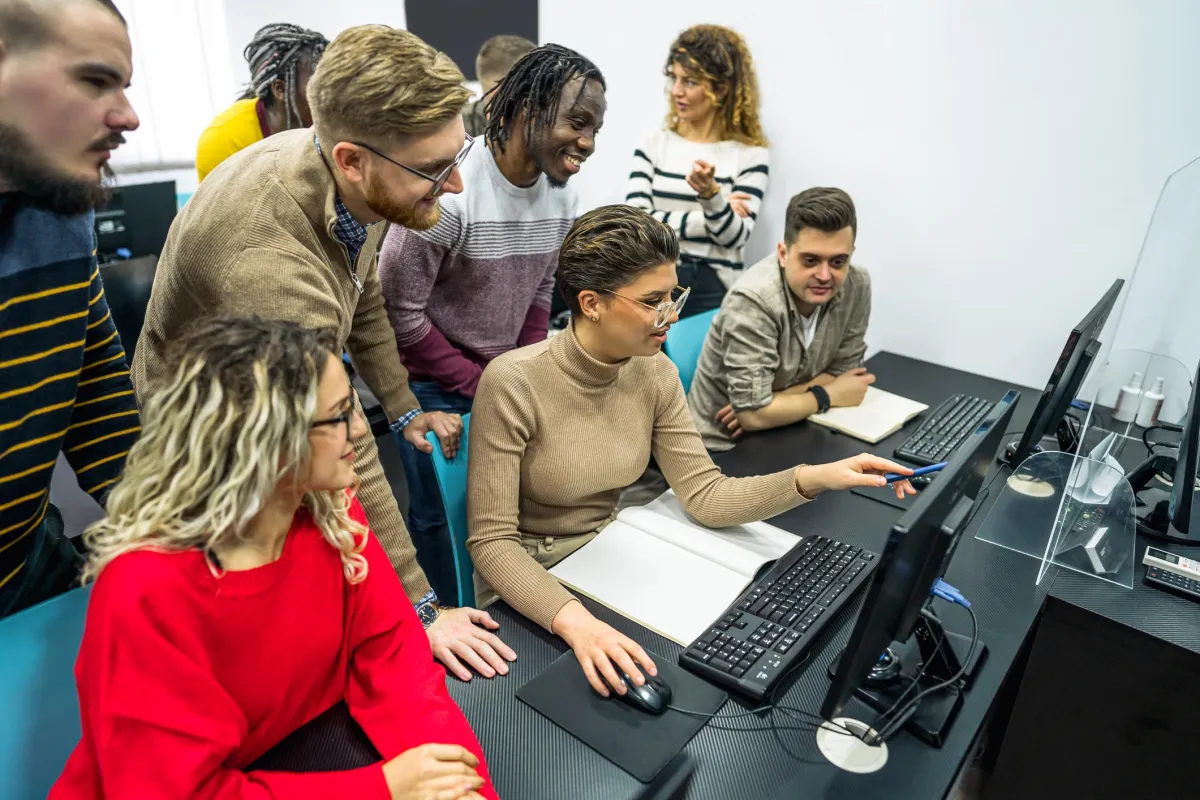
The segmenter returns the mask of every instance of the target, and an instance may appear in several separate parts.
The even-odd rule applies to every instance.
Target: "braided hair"
[[[722,139],[731,139],[752,146],[768,146],[759,118],[759,92],[752,58],[744,39],[733,30],[718,25],[700,24],[686,30],[671,44],[664,72],[670,77],[672,66],[677,63],[688,73],[708,81],[712,88],[705,91],[717,108],[716,119]],[[668,97],[669,109],[666,123],[669,130],[677,132],[679,120],[674,104]],[[718,96],[717,90],[723,90],[723,96]]]
[[[555,44],[547,44],[533,50],[516,62],[492,92],[485,109],[488,118],[485,137],[503,152],[521,113],[526,112],[524,127],[526,141],[530,141],[538,131],[553,125],[557,117],[560,101],[564,87],[575,78],[582,77],[584,81],[595,80],[606,90],[604,77],[594,63],[574,50]]]
[[[251,83],[244,97],[248,99],[256,97],[268,102],[272,95],[272,85],[276,79],[284,82],[285,121],[288,128],[305,126],[299,114],[297,77],[299,65],[304,62],[314,66],[330,42],[320,33],[287,23],[277,23],[263,26],[244,50],[244,56],[250,67]]]

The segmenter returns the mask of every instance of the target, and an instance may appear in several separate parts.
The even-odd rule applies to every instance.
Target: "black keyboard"
[[[945,461],[949,455],[977,426],[982,419],[992,410],[994,402],[968,395],[956,394],[946,400],[931,414],[927,417],[910,437],[894,450],[895,457],[916,466],[927,466]]]
[[[678,657],[680,665],[712,682],[758,700],[763,698],[819,635],[827,623],[865,581],[876,565],[876,555],[860,548],[820,536],[808,536],[777,561],[767,574],[751,585],[709,630],[696,640]]]

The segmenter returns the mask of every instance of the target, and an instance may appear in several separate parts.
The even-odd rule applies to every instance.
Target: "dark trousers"
[[[54,597],[78,585],[84,558],[64,533],[62,517],[52,504],[38,528],[31,533],[33,544],[22,569],[7,585],[0,589],[0,618],[13,614]]]
[[[677,265],[677,278],[679,286],[691,288],[691,293],[680,317],[685,318],[718,308],[727,292],[727,288],[713,268],[704,263],[682,255]]]
[[[448,603],[453,603],[457,595],[457,588],[452,551],[452,542],[438,485],[432,457],[419,451],[400,434],[396,434],[400,457],[404,468],[409,497],[408,529],[417,552],[418,561],[439,598]],[[473,400],[455,392],[446,391],[434,382],[412,382],[409,386],[420,403],[423,411],[440,411],[462,414],[470,413]],[[463,441],[459,448],[465,448],[467,442]]]

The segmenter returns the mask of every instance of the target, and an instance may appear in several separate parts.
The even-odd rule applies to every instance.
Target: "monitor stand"
[[[979,639],[972,654],[970,637],[947,631],[931,608],[927,605],[908,640],[891,644],[856,693],[858,698],[880,712],[905,703],[921,691],[944,681],[958,673],[969,654],[967,668],[960,682],[924,696],[917,709],[902,727],[932,747],[942,747],[962,704],[962,692],[970,688],[987,653],[987,646]],[[928,662],[919,685],[909,690],[915,677]],[[836,658],[829,668],[830,678],[836,673],[837,662]]]
[[[1196,529],[1190,532],[1177,530],[1172,522],[1169,513],[1171,490],[1165,483],[1155,486],[1149,485],[1160,475],[1173,476],[1177,465],[1177,457],[1169,454],[1156,454],[1148,458],[1128,473],[1126,477],[1136,497],[1134,512],[1137,518],[1137,530],[1148,536],[1174,543],[1193,546],[1200,545],[1200,525],[1193,521],[1189,527]]]

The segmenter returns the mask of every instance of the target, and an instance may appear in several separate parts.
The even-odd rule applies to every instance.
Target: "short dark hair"
[[[794,196],[787,206],[784,234],[784,242],[788,245],[794,243],[803,228],[814,228],[826,233],[834,233],[850,226],[855,238],[857,234],[857,222],[855,205],[849,195],[841,189],[828,187],[814,187],[806,190]]]
[[[560,247],[558,276],[561,294],[573,313],[580,313],[579,293],[585,290],[613,292],[633,281],[643,272],[666,263],[675,263],[679,255],[678,239],[671,229],[642,210],[626,205],[607,205],[592,210],[577,218]]]
[[[51,32],[47,24],[46,10],[36,7],[27,0],[0,0],[0,40],[11,50],[22,49],[27,50],[40,47],[50,40]],[[126,21],[115,5],[114,0],[90,0],[97,3],[112,13],[126,26]]]
[[[547,44],[533,50],[518,61],[498,84],[487,103],[485,110],[488,118],[485,137],[503,153],[521,111],[527,112],[523,123],[527,141],[537,132],[554,124],[563,90],[568,83],[578,77],[584,80],[595,80],[606,90],[605,79],[594,63],[574,50],[554,44]]]
[[[535,43],[521,36],[503,34],[494,36],[485,41],[478,52],[475,64],[477,79],[482,82],[486,76],[498,79],[503,77],[517,61],[537,47]]]

